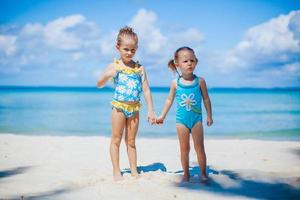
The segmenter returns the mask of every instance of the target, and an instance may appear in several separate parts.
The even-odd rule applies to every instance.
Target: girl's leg
[[[184,181],[188,181],[189,179],[189,160],[190,142],[190,133],[189,129],[185,127],[186,126],[180,124],[176,124],[176,126],[179,142],[180,146],[181,162],[184,174],[183,175],[183,179]]]
[[[192,129],[192,135],[195,151],[197,155],[198,163],[201,169],[201,171],[202,179],[205,180],[207,179],[206,170],[206,155],[204,147],[204,142],[203,127],[201,122],[197,122]]]
[[[118,180],[122,179],[119,162],[119,149],[122,137],[123,131],[125,125],[125,121],[126,119],[123,113],[115,108],[113,108],[112,113],[112,132],[110,148],[110,154],[113,167],[113,172],[114,180]]]
[[[133,116],[131,117],[126,120],[125,133],[125,140],[127,148],[127,153],[128,155],[131,172],[131,175],[136,177],[138,176],[137,167],[137,155],[135,141],[138,129],[139,123],[139,113],[137,113]]]

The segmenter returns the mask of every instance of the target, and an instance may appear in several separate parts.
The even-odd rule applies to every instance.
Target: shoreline
[[[207,169],[210,179],[208,184],[202,184],[198,175],[199,169],[196,156],[191,142],[190,163],[191,181],[187,183],[179,182],[182,176],[178,142],[177,138],[137,138],[138,166],[142,176],[138,179],[133,179],[128,172],[128,164],[125,146],[123,140],[120,149],[120,164],[125,180],[118,182],[112,181],[111,168],[109,149],[110,138],[103,136],[41,136],[6,134],[0,134],[0,199],[18,199],[22,196],[31,199],[136,199],[232,199],[299,199],[300,195],[300,141],[273,141],[229,139],[205,139],[205,145],[207,157]]]

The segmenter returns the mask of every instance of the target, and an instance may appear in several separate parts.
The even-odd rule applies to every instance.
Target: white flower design
[[[186,110],[189,111],[193,108],[191,107],[196,104],[196,100],[194,100],[195,95],[192,92],[191,95],[190,93],[188,97],[186,94],[182,94],[181,96],[181,100],[183,100],[178,104],[182,107],[186,107]]]
[[[126,98],[122,95],[121,96],[120,94],[118,99],[121,101],[122,101]]]
[[[119,93],[124,94],[126,91],[125,87],[121,85],[122,86],[117,87],[116,89]]]
[[[119,74],[119,77],[120,81],[124,81],[123,82],[127,81],[128,77],[127,76],[123,74]]]
[[[135,81],[131,80],[129,80],[127,84],[129,88],[133,88],[137,86],[136,85]]]
[[[139,96],[138,95],[138,91],[134,90],[136,91],[133,91],[132,95],[135,97]]]
[[[129,88],[126,92],[127,95],[132,95],[132,90],[130,89]]]

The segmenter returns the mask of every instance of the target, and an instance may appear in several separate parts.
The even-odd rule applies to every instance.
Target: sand
[[[286,141],[272,141],[221,139],[207,139],[205,143],[207,158],[207,169],[210,179],[208,183],[200,183],[199,170],[195,153],[191,148],[190,158],[191,172],[192,177],[190,182],[181,182],[182,173],[180,164],[178,142],[177,138],[163,139],[137,138],[138,164],[141,175],[139,179],[132,178],[129,173],[127,157],[124,141],[121,146],[120,162],[124,175],[124,181],[114,182],[111,173],[111,164],[109,154],[109,146],[110,138],[104,137],[94,137],[26,136],[10,134],[0,134],[0,199],[85,199],[94,200],[111,199],[133,200],[160,199],[274,199],[300,199],[300,142]]]

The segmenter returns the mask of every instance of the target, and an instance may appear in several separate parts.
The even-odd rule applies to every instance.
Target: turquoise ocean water
[[[31,135],[68,135],[91,136],[99,135],[110,136],[111,124],[111,109],[110,102],[113,95],[113,90],[108,88],[102,89],[83,87],[8,87],[0,86],[0,133],[9,133]],[[260,89],[246,88],[242,89],[222,88],[212,88],[209,92],[212,103],[214,121],[214,125],[211,127],[204,126],[205,130],[205,134],[207,138],[233,138],[244,139],[248,138],[280,140],[300,140],[300,89]],[[150,137],[154,138],[171,137],[176,137],[175,122],[175,113],[176,107],[174,103],[168,115],[164,125],[156,126],[152,126],[147,123],[146,106],[144,100],[142,102],[143,106],[140,115],[139,137]],[[168,94],[168,88],[151,88],[156,112],[159,114],[163,106],[165,99]]]

